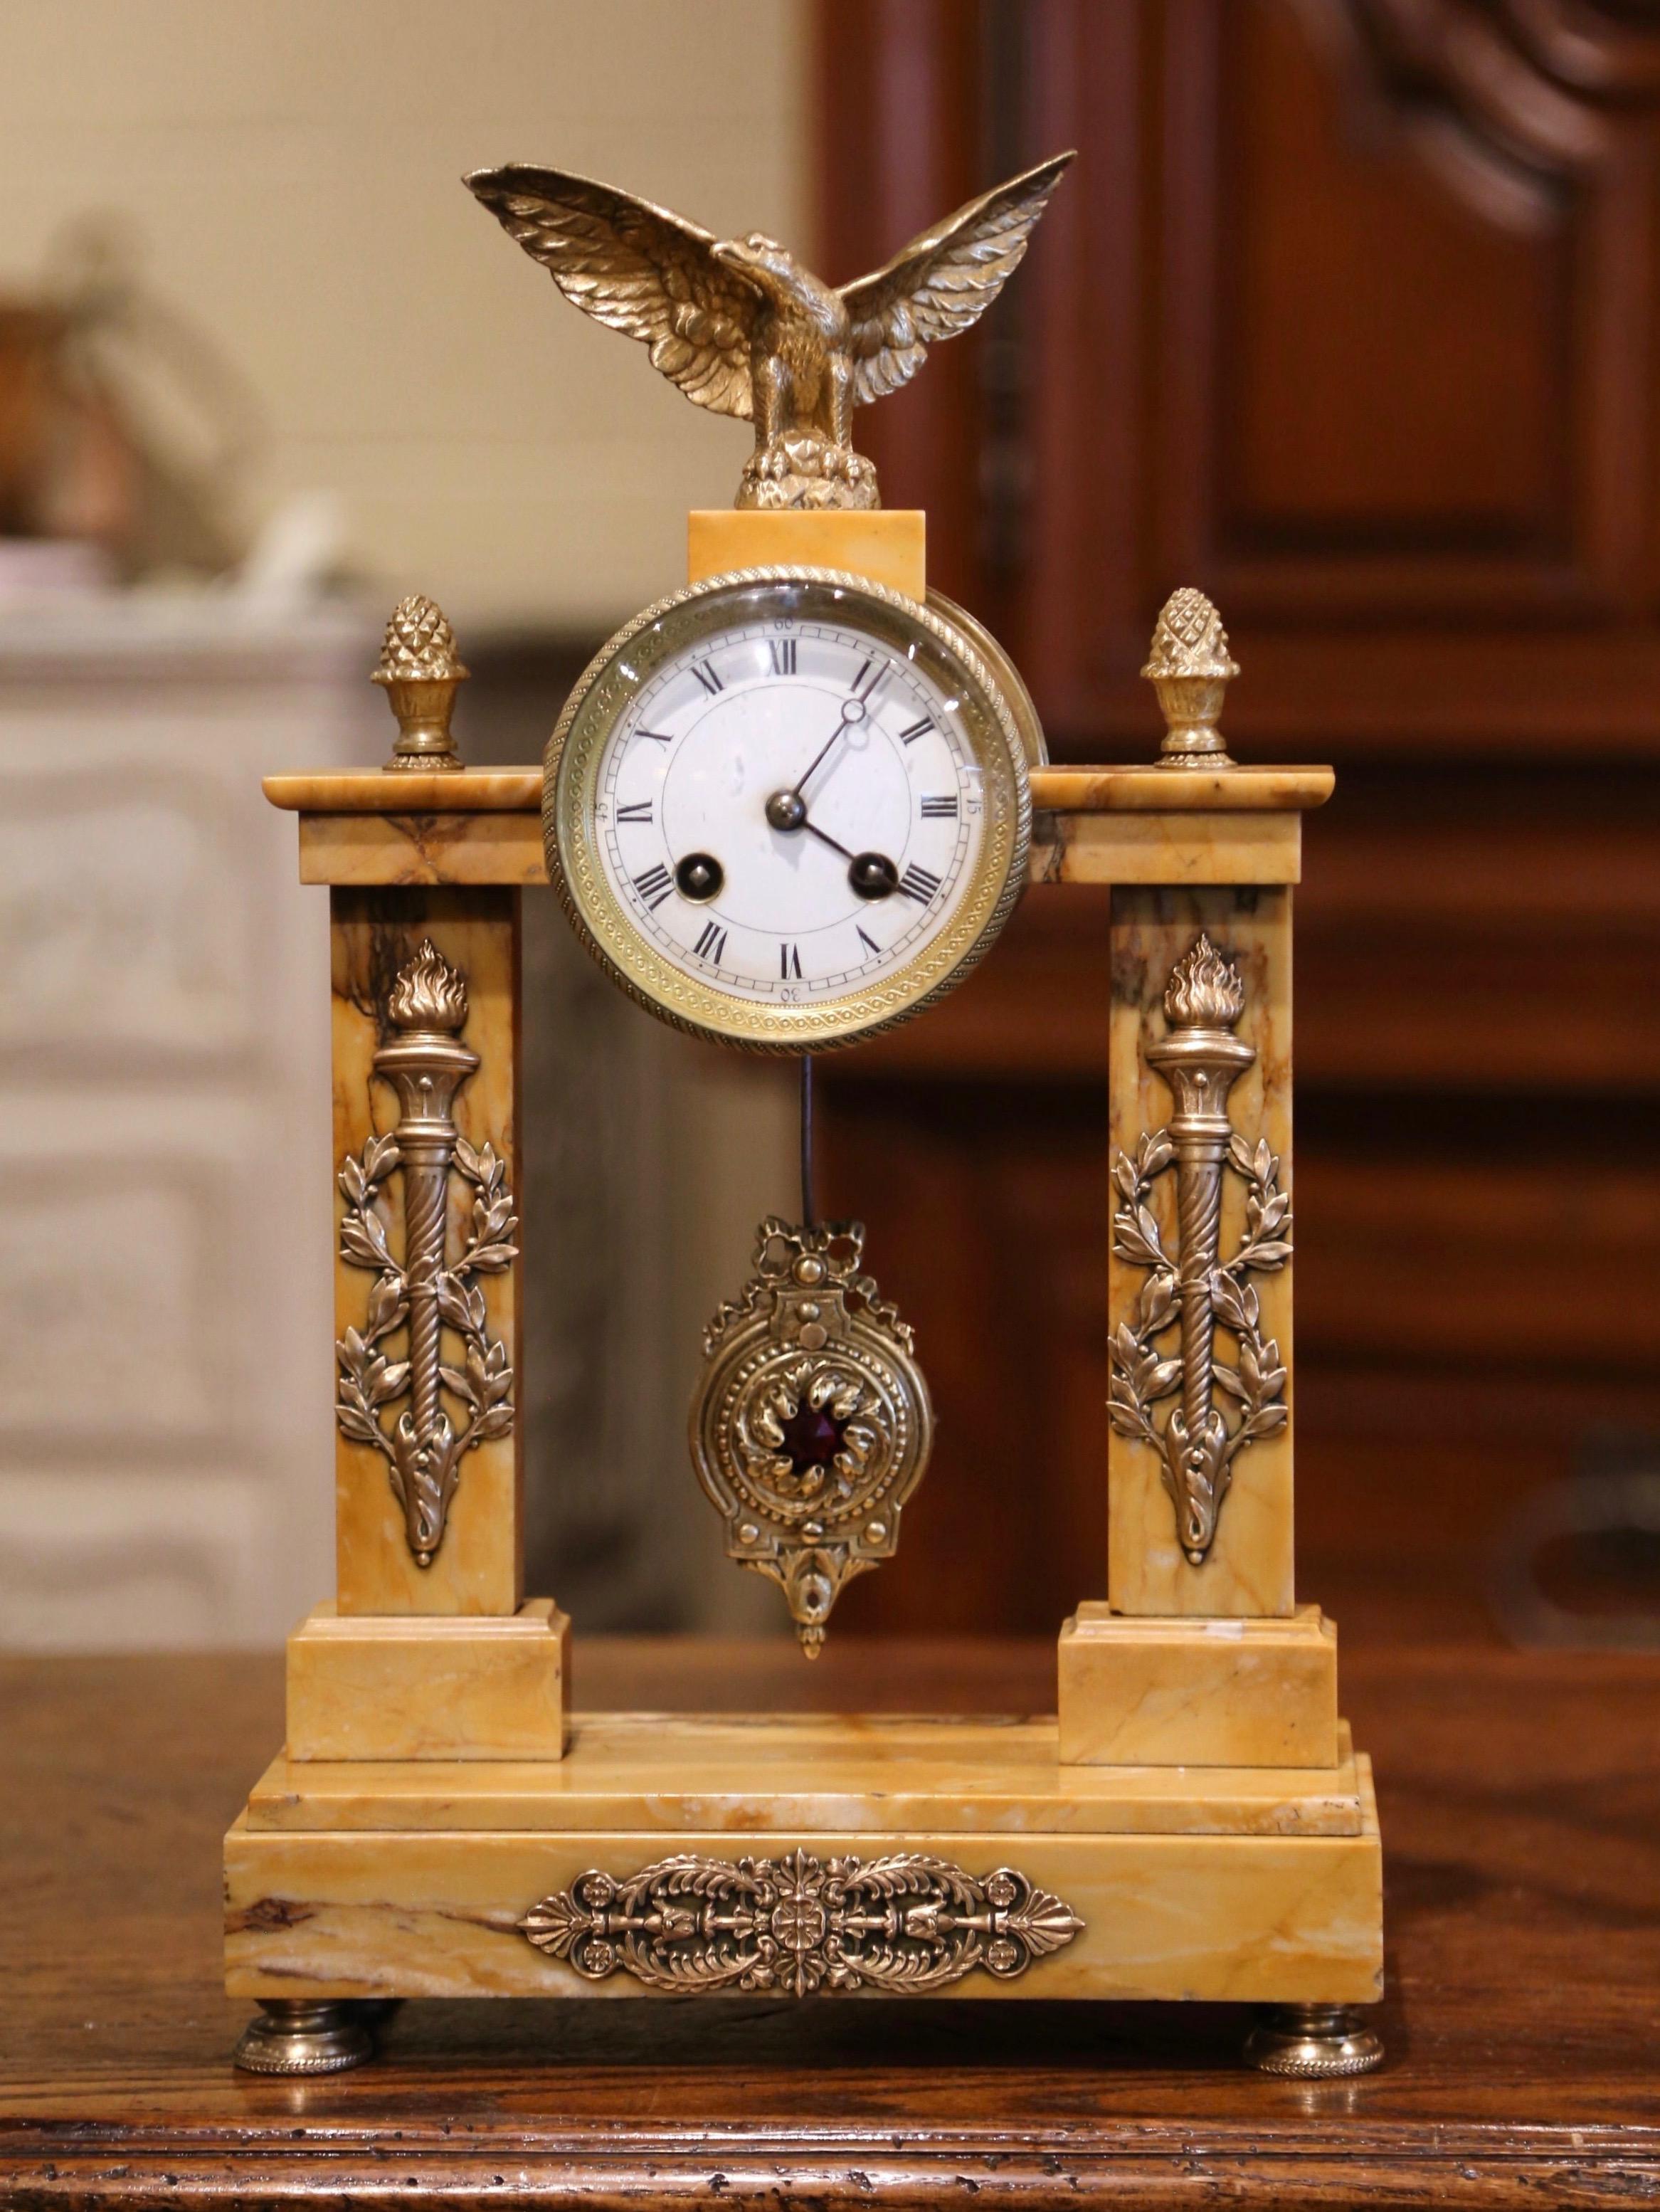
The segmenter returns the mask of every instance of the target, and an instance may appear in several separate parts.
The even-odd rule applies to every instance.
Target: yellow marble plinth
[[[593,1981],[535,1948],[517,1924],[542,1898],[571,1887],[591,1869],[622,1879],[674,1854],[724,1858],[803,1850],[821,1860],[859,1850],[859,1831],[656,1829],[567,1832],[251,1832],[242,1820],[226,1839],[227,1989],[245,1996],[638,1996],[660,1994],[622,1971]],[[1362,1825],[1357,1836],[1142,1834],[984,1836],[957,1830],[882,1836],[874,1852],[922,1852],[954,1863],[977,1880],[1008,1865],[1060,1899],[1082,1924],[1069,1942],[1011,1981],[974,1972],[936,1993],[942,1997],[1356,2002],[1381,1993],[1381,1856],[1370,1777],[1361,1765]]]
[[[391,897],[383,890],[335,888],[330,894],[335,1170],[376,1133],[387,1133],[398,1124],[397,1097],[373,1070],[374,1054],[387,1035],[385,1000],[396,975],[427,938],[466,981],[468,1010],[460,1041],[479,1056],[479,1066],[457,1091],[452,1114],[459,1133],[476,1151],[488,1143],[505,1166],[506,1188],[521,1198],[517,1103],[520,1018],[520,894],[514,889],[408,888]],[[336,1595],[341,1614],[516,1614],[522,1600],[522,1413],[508,1431],[464,1454],[443,1539],[428,1567],[417,1564],[382,1453],[336,1431]],[[491,1336],[503,1344],[514,1376],[522,1377],[520,1266],[518,1259],[482,1279]],[[339,1256],[339,1223],[347,1202],[336,1186],[336,1337],[363,1326],[375,1274]],[[458,1172],[451,1176],[448,1251],[463,1249],[476,1192]],[[380,1199],[391,1252],[403,1250],[402,1175],[391,1175]],[[406,1358],[407,1328],[384,1340],[389,1358]],[[450,1358],[457,1340],[446,1336],[444,1357]]]
[[[1188,1770],[1215,1768],[1335,1770],[1341,1756],[1336,1697],[1336,1635],[1316,1606],[1300,1606],[1290,1620],[1159,1620],[1117,1614],[1106,1604],[1087,1603],[1063,1626],[1057,1647],[1060,1759],[1114,1771],[1130,1765]]]
[[[942,1996],[1369,2002],[1379,1993],[1382,1964],[1380,1844],[1369,1766],[1341,1732],[1337,1764],[1322,1770],[1063,1765],[1053,1719],[615,1713],[573,1715],[562,1762],[274,1762],[226,1840],[227,1988],[243,1996],[636,1996],[653,1993],[624,1972],[592,1982],[531,1946],[518,1924],[533,1905],[593,1869],[621,1881],[677,1854],[708,1858],[930,1855],[978,1880],[1003,1867],[1055,1893],[1083,1924],[1069,1942],[1010,1982],[974,1972]]]
[[[1245,1006],[1234,1034],[1254,1048],[1256,1059],[1233,1085],[1227,1103],[1231,1126],[1252,1150],[1263,1139],[1281,1161],[1280,1186],[1297,1206],[1292,1159],[1291,889],[1251,885],[1210,888],[1118,887],[1113,890],[1109,1052],[1110,1134],[1112,1146],[1132,1154],[1142,1134],[1162,1128],[1172,1113],[1172,1094],[1146,1053],[1168,1033],[1162,1000],[1169,974],[1203,933],[1234,964],[1245,985]],[[1108,1600],[1117,1613],[1162,1616],[1291,1617],[1294,1608],[1293,1493],[1294,1401],[1292,1315],[1293,1261],[1276,1272],[1251,1273],[1264,1340],[1277,1342],[1289,1413],[1283,1429],[1246,1444],[1235,1454],[1214,1539],[1200,1565],[1190,1565],[1179,1541],[1176,1510],[1162,1478],[1162,1456],[1145,1442],[1112,1430],[1108,1443]],[[1108,1335],[1136,1312],[1148,1271],[1121,1258],[1115,1246],[1108,1267]],[[1230,1171],[1224,1179],[1219,1249],[1224,1262],[1243,1241],[1245,1181]],[[1173,1170],[1155,1183],[1149,1200],[1167,1251],[1179,1249]],[[1232,1359],[1231,1344],[1219,1334],[1219,1357]]]
[[[792,566],[842,569],[921,602],[926,596],[925,515],[923,510],[879,510],[865,512],[723,510],[692,510],[688,526],[688,574],[690,583],[739,569]]]
[[[508,1616],[341,1616],[331,1604],[319,1607],[288,1638],[287,1668],[287,1759],[290,1762],[444,1762],[559,1760],[563,1753],[568,1689],[569,1619],[547,1599],[537,1599]]]

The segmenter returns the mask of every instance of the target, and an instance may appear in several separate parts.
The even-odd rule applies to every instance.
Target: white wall
[[[641,191],[721,232],[759,227],[808,244],[803,0],[0,0],[0,290],[27,290],[68,223],[93,213],[119,216],[140,247],[149,286],[211,334],[262,398],[269,438],[246,489],[255,519],[288,494],[324,488],[344,495],[350,553],[379,601],[416,587],[437,596],[463,634],[492,622],[597,631],[683,578],[683,510],[730,502],[749,430],[689,406],[631,342],[586,322],[459,185],[463,170],[515,159],[571,167]]]

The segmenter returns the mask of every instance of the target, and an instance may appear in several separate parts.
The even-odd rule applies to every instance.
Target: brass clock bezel
[[[1025,885],[1032,817],[1025,738],[993,673],[966,635],[938,612],[858,576],[830,568],[785,567],[732,571],[683,588],[643,610],[603,647],[574,687],[546,749],[543,783],[543,842],[548,872],[580,942],[628,997],[675,1028],[759,1053],[797,1054],[833,1050],[897,1025],[940,999],[969,973],[995,941]],[[609,734],[644,684],[666,659],[756,616],[757,595],[770,591],[829,596],[827,611],[851,619],[896,653],[925,655],[957,695],[963,729],[982,770],[984,832],[966,893],[948,927],[903,966],[872,986],[804,1006],[741,999],[673,966],[643,934],[599,866],[594,814],[600,764]]]

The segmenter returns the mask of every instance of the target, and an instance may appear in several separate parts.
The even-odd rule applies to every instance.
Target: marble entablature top
[[[1227,766],[1191,769],[1136,764],[1116,766],[1048,767],[1030,771],[1033,808],[1057,813],[1302,811],[1323,805],[1333,789],[1334,772],[1326,766]],[[444,773],[407,771],[391,777],[380,770],[282,774],[264,779],[264,794],[274,806],[306,814],[541,812],[543,780],[539,768],[503,767]]]

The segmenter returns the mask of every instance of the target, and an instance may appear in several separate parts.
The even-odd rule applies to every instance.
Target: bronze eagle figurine
[[[652,363],[697,404],[755,423],[755,449],[746,463],[736,504],[741,507],[875,507],[880,502],[874,465],[851,448],[851,410],[900,386],[918,371],[930,344],[967,330],[993,301],[1023,257],[1029,237],[1073,153],[1059,155],[980,196],[910,242],[884,267],[837,290],[820,281],[778,242],[758,232],[725,240],[645,200],[568,173],[518,164],[471,173],[463,181],[572,301],[597,320],[648,345]]]

